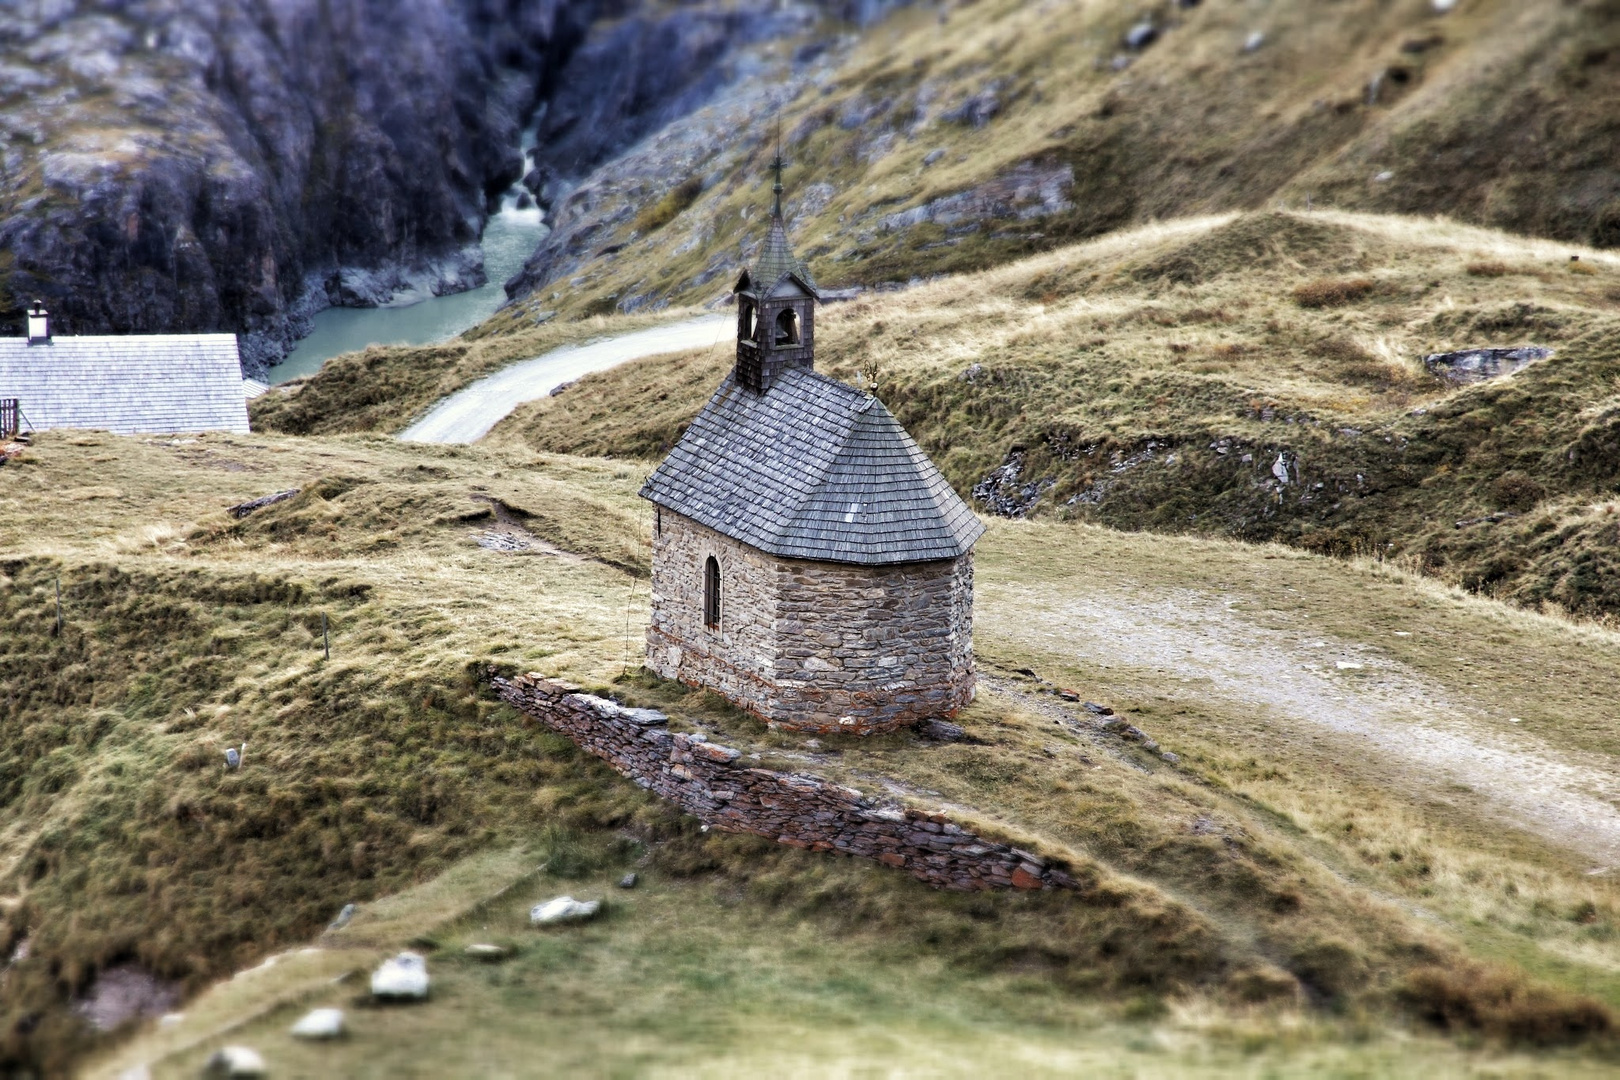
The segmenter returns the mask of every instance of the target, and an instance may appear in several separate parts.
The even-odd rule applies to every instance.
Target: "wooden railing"
[[[13,398],[0,398],[0,439],[13,437],[20,432],[20,400]]]

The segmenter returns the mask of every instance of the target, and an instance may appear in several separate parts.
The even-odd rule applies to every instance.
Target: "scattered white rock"
[[[1458,0],[1432,0],[1432,6],[1434,11],[1438,14],[1446,14],[1453,10],[1456,6]]]
[[[465,947],[464,953],[476,959],[491,961],[504,959],[509,952],[501,946],[490,943],[474,943]]]
[[[185,1014],[181,1012],[172,1012],[162,1015],[159,1019],[159,1025],[163,1027],[171,1027],[179,1024],[184,1020]]]
[[[403,952],[385,961],[371,976],[371,992],[376,997],[394,999],[425,999],[428,993],[429,981],[424,958],[417,953]]]
[[[1242,49],[1243,53],[1251,53],[1260,49],[1263,45],[1265,41],[1265,36],[1263,32],[1259,31],[1254,31],[1249,34],[1245,40]]]
[[[333,921],[329,925],[326,931],[330,932],[343,929],[350,921],[357,910],[357,906],[353,903],[347,903],[340,911]]]
[[[268,1072],[261,1054],[251,1048],[240,1046],[226,1046],[215,1052],[206,1062],[203,1072],[205,1077],[236,1078],[264,1077]]]
[[[1412,632],[1396,631],[1393,636],[1402,637],[1412,637]]]
[[[1392,171],[1387,170],[1377,173],[1373,178],[1374,182],[1381,183],[1385,183],[1391,181],[1395,175]]]
[[[1336,661],[1336,667],[1340,670],[1359,670],[1365,666],[1359,662],[1346,661]]]
[[[116,1080],[151,1080],[151,1072],[146,1064],[142,1063],[131,1067],[117,1074]]]
[[[537,926],[569,921],[583,921],[594,917],[600,909],[600,901],[577,901],[566,895],[532,907],[530,914],[531,924]]]
[[[345,1017],[342,1009],[332,1008],[318,1008],[309,1012],[290,1029],[290,1035],[298,1038],[314,1040],[332,1039],[344,1035],[346,1030]]]
[[[1522,719],[1517,717],[1510,717],[1508,722],[1517,724],[1522,722]]]

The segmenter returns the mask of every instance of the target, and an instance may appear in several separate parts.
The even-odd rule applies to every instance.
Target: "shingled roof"
[[[794,275],[814,295],[820,294],[807,263],[797,258],[791,247],[782,218],[774,215],[755,267],[751,272],[751,286],[763,293],[773,289],[785,275]]]
[[[56,337],[48,344],[29,345],[26,338],[0,338],[0,399],[17,398],[30,429],[75,428],[104,430],[122,434],[221,431],[248,433],[249,425],[236,336],[229,334]]]
[[[763,395],[748,391],[728,375],[673,450],[642,487],[641,496],[755,548],[781,557],[875,565],[950,559],[968,552],[985,528],[883,404],[867,394],[808,369],[782,371]]]

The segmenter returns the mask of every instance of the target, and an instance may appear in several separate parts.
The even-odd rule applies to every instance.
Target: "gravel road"
[[[1569,753],[1523,727],[1452,694],[1445,686],[1369,648],[1302,629],[1294,631],[1267,628],[1238,615],[1223,598],[1188,590],[1130,595],[1100,590],[1081,599],[1043,597],[1035,590],[1001,587],[985,620],[986,628],[1026,648],[1057,651],[1105,668],[1127,668],[1151,675],[1168,696],[1201,702],[1217,699],[1278,724],[1278,739],[1315,730],[1349,740],[1367,756],[1395,765],[1417,792],[1432,791],[1447,783],[1466,785],[1507,821],[1601,861],[1620,863],[1620,770],[1610,758]],[[1021,613],[1018,618],[998,618],[1007,609]]]
[[[648,356],[713,346],[730,334],[734,320],[729,316],[714,316],[681,321],[575,346],[560,347],[535,358],[511,365],[464,388],[435,405],[428,414],[398,435],[404,441],[435,443],[475,443],[519,405],[545,396],[559,385],[624,362]]]

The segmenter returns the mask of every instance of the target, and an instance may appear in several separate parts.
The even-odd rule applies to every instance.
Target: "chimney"
[[[29,346],[51,344],[51,338],[48,313],[43,306],[41,301],[36,300],[31,308],[27,313],[27,342]]]

